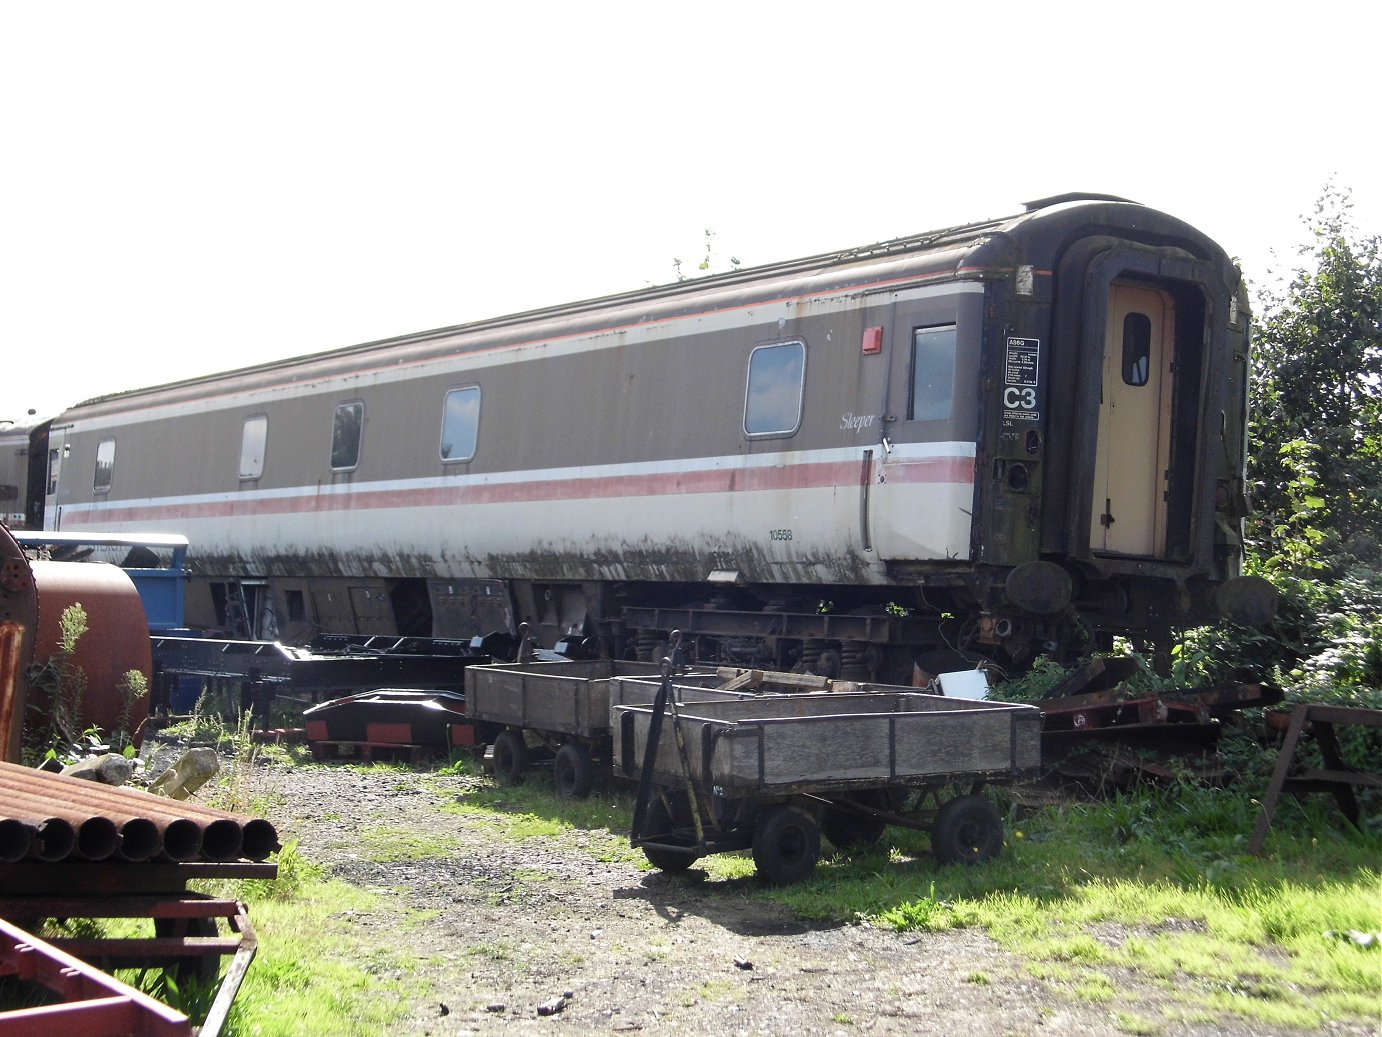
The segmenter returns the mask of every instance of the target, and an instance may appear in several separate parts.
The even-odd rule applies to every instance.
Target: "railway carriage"
[[[1099,195],[1037,201],[1017,216],[646,290],[412,335],[91,400],[54,419],[38,449],[51,459],[44,499],[32,503],[49,529],[182,532],[192,541],[189,622],[239,635],[293,640],[318,630],[465,637],[530,628],[545,644],[616,657],[655,657],[668,630],[681,629],[699,661],[796,667],[831,676],[900,681],[984,657],[1019,667],[1039,652],[1074,654],[1119,634],[1164,645],[1174,628],[1264,607],[1252,584],[1239,578],[1249,312],[1240,273],[1219,247],[1185,223],[1140,205]]]
[[[10,421],[0,422],[0,522],[14,531],[42,527],[43,481],[46,470],[46,453],[43,447],[48,426],[46,421],[34,421],[31,413],[28,423],[20,424]],[[32,448],[36,441],[41,447],[36,453]]]

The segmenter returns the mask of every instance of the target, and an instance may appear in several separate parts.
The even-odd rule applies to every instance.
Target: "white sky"
[[[748,266],[1020,211],[1022,201],[1078,189],[1124,195],[1182,217],[1216,238],[1260,285],[1275,250],[1289,269],[1308,213],[1329,178],[1352,191],[1360,231],[1382,233],[1382,182],[1376,62],[1382,8],[1361,2],[1099,2],[851,3],[625,3],[259,2],[4,2],[0,23],[0,420],[50,415],[93,395],[674,280],[674,257],[693,268],[713,227],[719,270],[732,254]]]

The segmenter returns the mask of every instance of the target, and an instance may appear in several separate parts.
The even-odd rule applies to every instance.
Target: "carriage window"
[[[913,332],[911,389],[908,412],[908,420],[929,421],[950,419],[953,407],[956,349],[956,329],[954,325],[916,328]]]
[[[115,438],[100,441],[97,446],[93,486],[95,492],[108,492],[112,486],[115,457]]]
[[[744,432],[750,436],[793,435],[800,425],[804,382],[805,344],[799,341],[758,347],[751,352],[749,360],[744,418]]]
[[[355,402],[338,406],[334,414],[331,453],[331,468],[336,471],[352,470],[358,466],[362,433],[364,403]]]
[[[302,590],[286,590],[285,595],[285,602],[287,609],[287,617],[290,622],[302,622],[306,620],[306,613],[304,595]]]
[[[444,462],[468,461],[473,458],[476,450],[480,401],[480,389],[477,385],[450,390],[446,396],[443,410],[440,456]]]
[[[239,467],[239,478],[244,479],[257,479],[262,476],[264,465],[267,431],[267,419],[264,415],[246,419],[243,428]]]
[[[1125,384],[1136,387],[1148,385],[1150,369],[1151,327],[1150,318],[1145,314],[1130,311],[1125,317],[1123,327],[1122,358],[1122,376]]]

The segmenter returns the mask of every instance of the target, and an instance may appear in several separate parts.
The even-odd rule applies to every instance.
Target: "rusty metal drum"
[[[18,761],[20,757],[27,671],[31,658],[38,613],[37,598],[30,564],[6,528],[0,525],[0,750],[5,760]]]
[[[76,733],[93,726],[107,736],[121,729],[134,733],[148,714],[148,695],[134,702],[127,701],[125,674],[132,670],[140,672],[148,682],[152,672],[151,646],[144,607],[133,582],[120,567],[103,563],[32,561],[30,567],[37,603],[37,621],[30,649],[30,662],[42,665],[60,653],[62,616],[69,607],[80,604],[86,615],[87,630],[77,641],[71,662],[84,676],[85,688],[75,719]],[[27,685],[27,701],[47,716],[52,702],[42,680],[25,680],[21,673],[19,683]]]

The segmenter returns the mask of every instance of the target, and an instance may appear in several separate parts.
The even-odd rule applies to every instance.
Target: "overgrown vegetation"
[[[907,932],[979,927],[1020,958],[1027,973],[1076,998],[1091,999],[1094,991],[1134,981],[1163,992],[1162,1023],[1188,1011],[1229,1015],[1300,1027],[1318,1027],[1335,1020],[1378,1022],[1382,983],[1378,904],[1382,889],[1382,838],[1351,831],[1331,806],[1319,802],[1283,805],[1265,859],[1244,853],[1259,805],[1245,790],[1212,789],[1187,780],[1167,788],[1143,788],[1098,803],[1009,812],[1008,848],[1001,858],[980,868],[935,868],[925,853],[925,837],[889,829],[889,851],[831,863],[810,884],[770,894],[804,916],[840,922],[852,911],[859,918]]]
[[[1249,476],[1255,511],[1247,520],[1247,569],[1271,580],[1282,596],[1276,620],[1264,631],[1227,627],[1195,632],[1182,650],[1199,658],[1202,671],[1219,680],[1233,667],[1280,685],[1292,700],[1340,702],[1382,708],[1382,435],[1382,239],[1360,234],[1350,221],[1348,193],[1328,187],[1307,222],[1314,243],[1303,250],[1302,263],[1285,290],[1260,292],[1253,350]]]
[[[27,675],[30,688],[37,693],[29,696],[25,721],[23,753],[26,763],[35,766],[52,760],[65,765],[91,754],[111,750],[131,756],[135,753],[130,723],[134,708],[149,692],[147,676],[136,669],[123,674],[117,689],[120,695],[121,710],[115,731],[107,732],[86,722],[87,675],[76,659],[79,641],[89,630],[88,615],[79,601],[64,608],[59,620],[59,640],[53,655],[35,662]]]

